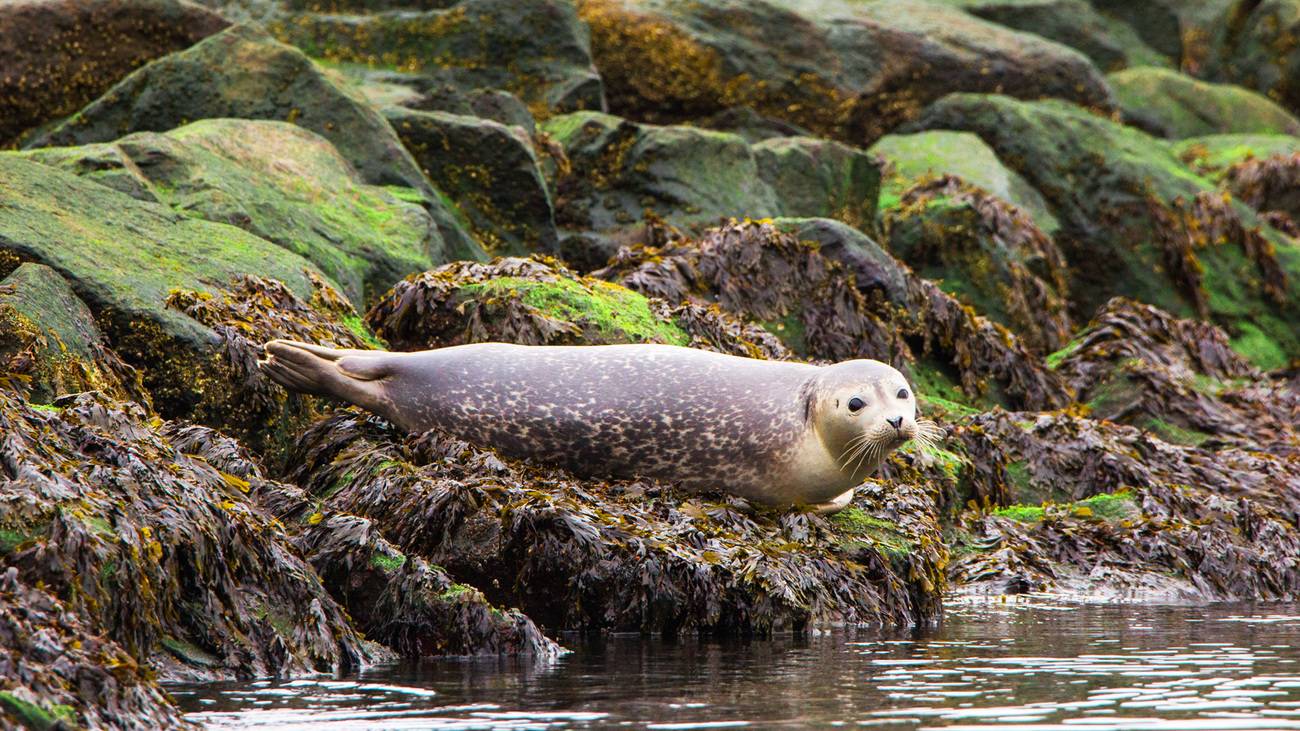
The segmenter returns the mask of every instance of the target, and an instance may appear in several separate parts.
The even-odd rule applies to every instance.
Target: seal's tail
[[[258,363],[263,372],[275,382],[292,392],[314,395],[339,396],[340,390],[336,384],[341,380],[372,381],[387,375],[387,366],[376,359],[382,352],[327,348],[306,343],[274,339],[266,344],[267,359]]]

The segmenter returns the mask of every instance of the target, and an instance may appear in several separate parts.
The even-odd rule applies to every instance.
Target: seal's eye
[[[855,397],[848,402],[848,407],[850,411],[855,413],[859,411],[864,407],[865,403],[861,398]]]
[[[898,391],[896,395],[898,399],[907,399],[910,395],[907,389],[903,388]]]

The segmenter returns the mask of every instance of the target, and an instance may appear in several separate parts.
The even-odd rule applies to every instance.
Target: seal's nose
[[[901,425],[903,421],[903,416],[899,416],[891,419],[886,419],[887,422],[897,430],[901,430]]]

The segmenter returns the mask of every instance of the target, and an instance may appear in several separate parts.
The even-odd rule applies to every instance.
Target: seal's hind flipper
[[[367,381],[377,380],[389,375],[392,371],[391,361],[374,357],[375,353],[371,353],[367,351],[346,351],[352,353],[363,353],[359,355],[349,355],[338,360],[335,364],[339,371],[358,380]]]
[[[339,386],[349,380],[371,381],[383,376],[388,368],[381,368],[375,357],[387,354],[377,351],[332,349],[306,343],[282,340],[275,340],[265,344],[268,359],[259,363],[263,372],[275,382],[292,392],[323,396],[335,396],[356,403],[349,395],[354,389]]]

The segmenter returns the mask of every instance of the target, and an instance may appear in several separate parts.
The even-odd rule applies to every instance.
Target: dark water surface
[[[191,718],[213,728],[302,729],[306,730],[635,728],[640,729],[861,727],[906,730],[935,727],[1024,730],[1097,731],[1120,729],[1300,729],[1300,606],[1220,605],[1205,607],[1163,607],[1064,603],[1042,598],[1012,603],[953,603],[941,625],[913,631],[837,630],[800,639],[784,635],[768,641],[716,642],[687,638],[672,642],[626,637],[590,640],[568,635],[560,639],[572,652],[547,665],[524,661],[440,661],[379,668],[351,678],[171,686],[172,693]]]

